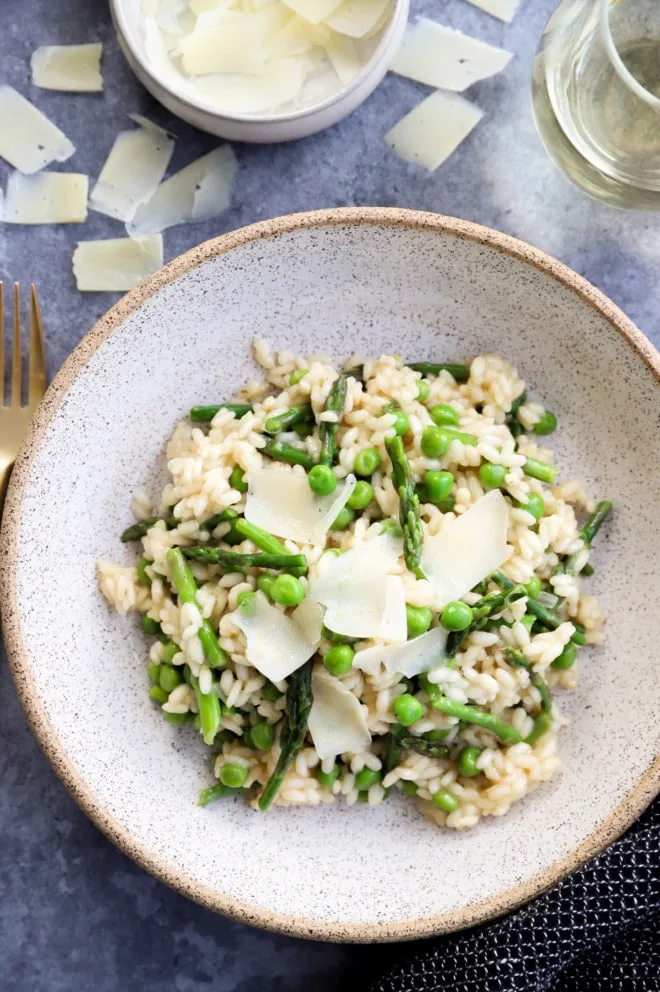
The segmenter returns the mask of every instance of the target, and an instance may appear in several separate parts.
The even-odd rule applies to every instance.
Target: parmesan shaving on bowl
[[[356,78],[378,47],[394,8],[393,0],[249,0],[142,0],[144,53],[148,62],[168,87],[216,112],[237,116],[293,111],[312,105],[339,92]]]

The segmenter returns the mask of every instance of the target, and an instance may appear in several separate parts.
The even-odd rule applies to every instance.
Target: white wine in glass
[[[547,26],[535,60],[532,89],[534,114],[539,134],[550,156],[575,183],[590,194],[618,207],[646,210],[660,210],[660,0],[563,0]]]

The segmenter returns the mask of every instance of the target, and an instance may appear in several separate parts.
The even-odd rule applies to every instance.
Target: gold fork
[[[32,284],[30,293],[28,383],[27,405],[23,407],[21,383],[22,374],[21,349],[20,287],[18,283],[14,283],[13,305],[13,332],[11,386],[9,405],[4,405],[5,352],[4,331],[5,316],[4,309],[4,286],[0,280],[0,511],[2,507],[11,470],[31,419],[46,390],[45,352],[42,325],[36,289]]]

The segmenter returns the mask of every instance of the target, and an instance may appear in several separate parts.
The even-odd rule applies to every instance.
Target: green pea
[[[161,654],[161,662],[171,664],[175,656],[180,652],[180,647],[174,642],[169,640],[164,645]]]
[[[242,608],[245,616],[254,616],[256,609],[256,594],[250,589],[245,589],[240,592],[237,597],[237,607]]]
[[[416,607],[406,603],[407,635],[408,639],[412,639],[425,633],[429,629],[432,619],[432,615],[431,610],[425,607]]]
[[[359,792],[366,791],[373,785],[379,782],[382,777],[380,771],[376,771],[369,768],[363,768],[360,772],[355,775],[354,786]]]
[[[337,677],[343,676],[351,670],[355,653],[352,647],[348,645],[336,644],[331,647],[326,654],[323,659],[326,669],[333,675]]]
[[[159,674],[159,686],[168,694],[173,691],[176,687],[182,683],[183,679],[179,670],[171,665],[165,664],[161,664]]]
[[[149,695],[152,700],[162,705],[167,702],[168,698],[168,693],[163,690],[159,685],[154,685],[150,690]]]
[[[534,433],[538,435],[548,435],[554,432],[557,426],[557,419],[554,413],[549,410],[545,410],[536,424],[533,429]]]
[[[352,493],[348,500],[348,506],[354,510],[363,510],[369,505],[373,498],[374,494],[374,490],[371,484],[364,480],[358,480]]]
[[[280,691],[272,682],[267,682],[262,688],[262,693],[265,699],[272,702],[275,702],[280,699],[283,694]]]
[[[440,458],[447,454],[451,446],[453,439],[449,432],[440,427],[426,427],[422,433],[421,444],[422,451],[426,457],[433,458]]]
[[[145,634],[149,636],[156,636],[161,633],[161,628],[159,623],[146,615],[141,617],[140,624],[142,629]]]
[[[422,735],[425,740],[433,741],[444,740],[451,732],[451,728],[436,728]]]
[[[137,571],[138,581],[144,586],[150,587],[152,582],[146,571],[147,567],[153,564],[151,560],[143,556],[140,559],[137,566]]]
[[[355,514],[354,513],[350,506],[346,505],[342,509],[337,516],[331,526],[330,530],[341,530],[346,528],[353,522]]]
[[[451,813],[457,809],[459,804],[458,799],[451,791],[444,789],[440,789],[432,795],[432,802],[435,807],[447,813]]]
[[[417,399],[420,403],[424,403],[428,400],[430,393],[430,383],[425,379],[420,379],[418,383],[418,388]]]
[[[148,675],[151,685],[158,685],[159,681],[159,675],[160,665],[150,662],[147,665],[147,669]]]
[[[415,697],[409,693],[405,693],[395,699],[392,705],[393,712],[400,724],[405,727],[410,726],[418,721],[423,716],[424,708],[421,702]]]
[[[367,477],[371,477],[376,470],[380,467],[381,461],[381,457],[376,448],[371,447],[362,450],[355,455],[354,466],[354,470],[357,475]]]
[[[270,598],[272,587],[276,580],[276,576],[266,573],[260,575],[257,581],[257,586],[264,594]]]
[[[389,533],[394,537],[401,537],[403,532],[398,521],[388,517],[381,522],[380,533],[383,534]]]
[[[332,770],[329,772],[324,772],[320,767],[316,773],[317,780],[322,787],[329,789],[331,789],[334,783],[339,776],[340,770],[338,765],[334,763]]]
[[[321,496],[331,494],[337,488],[337,478],[329,466],[322,464],[317,464],[311,469],[308,476],[308,480],[310,487],[314,493]]]
[[[478,474],[481,485],[487,490],[497,489],[504,484],[507,473],[506,467],[486,462],[480,466]]]
[[[335,632],[323,625],[322,630],[322,636],[333,644],[341,644],[352,645],[357,639],[346,636]]]
[[[582,570],[582,576],[589,577],[593,575],[595,570],[591,564],[587,562],[584,566]]]
[[[232,470],[229,479],[229,483],[232,489],[234,489],[241,493],[246,493],[248,490],[248,485],[244,480],[244,470],[238,466],[235,466]]]
[[[273,745],[275,738],[275,731],[273,726],[265,721],[262,721],[255,724],[251,727],[251,737],[253,746],[258,750],[266,751]]]
[[[545,503],[542,496],[536,493],[530,493],[526,502],[516,504],[522,509],[531,514],[535,520],[539,520],[545,514]]]
[[[570,641],[564,648],[559,656],[552,662],[551,667],[557,670],[569,670],[573,665],[577,657],[577,648],[575,644]]]
[[[431,408],[429,412],[432,419],[437,426],[458,426],[460,419],[460,414],[455,408],[448,404],[441,403]]]
[[[220,780],[223,785],[234,788],[241,788],[244,784],[248,775],[248,770],[245,766],[235,763],[229,763],[222,766],[219,775]]]
[[[440,471],[430,470],[425,473],[424,480],[424,485],[426,492],[426,501],[437,505],[442,503],[451,495],[451,491],[455,481],[454,476],[451,472],[445,471]]]
[[[445,607],[441,615],[441,623],[448,631],[463,631],[470,625],[473,619],[473,613],[471,607],[461,601],[451,601]]]
[[[532,630],[537,617],[527,612],[521,619],[521,623],[530,634]]]
[[[457,764],[458,770],[460,774],[466,777],[475,777],[481,773],[476,764],[482,750],[474,746],[467,746],[458,753]]]
[[[414,782],[407,780],[400,780],[401,791],[408,796],[415,796],[418,791],[418,786]]]
[[[305,590],[303,585],[298,578],[289,574],[281,574],[275,580],[270,589],[270,594],[273,601],[285,606],[295,606],[301,603],[305,595]]]
[[[396,418],[393,426],[397,435],[402,436],[408,432],[410,428],[410,424],[408,416],[401,410],[395,410],[393,412]]]
[[[309,369],[296,369],[291,374],[289,378],[289,385],[293,386],[300,382],[303,377],[308,374]]]
[[[175,726],[181,726],[192,720],[193,714],[189,712],[183,713],[170,713],[163,710],[163,716],[168,723]]]
[[[542,590],[542,584],[540,579],[536,576],[532,576],[532,577],[525,586],[526,591],[528,596],[532,598],[537,598]]]

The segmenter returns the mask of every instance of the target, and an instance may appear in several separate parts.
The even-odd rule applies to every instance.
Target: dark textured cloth
[[[660,992],[660,951],[657,944],[660,919],[660,803],[659,799],[624,836],[597,858],[532,903],[499,921],[417,946],[415,954],[402,957],[401,961],[372,987],[372,992],[561,992]]]

